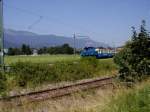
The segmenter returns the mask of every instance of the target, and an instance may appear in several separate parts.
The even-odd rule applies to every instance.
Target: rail
[[[36,92],[31,92],[23,94],[16,95],[12,96],[4,97],[5,98],[0,98],[0,101],[7,101],[24,98],[29,101],[32,102],[41,100],[45,100],[47,99],[60,97],[64,96],[69,95],[76,92],[90,89],[94,88],[103,87],[107,85],[113,85],[113,79],[116,77],[114,76],[110,77],[103,78],[95,79],[89,81],[76,83],[74,84],[69,84],[71,85],[57,87],[44,90],[34,91]]]

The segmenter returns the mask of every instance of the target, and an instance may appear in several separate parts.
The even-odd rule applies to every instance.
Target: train
[[[81,54],[80,52],[81,57],[87,57],[92,56],[98,58],[96,59],[108,58],[112,58],[114,56],[115,52],[115,50],[111,48],[101,48],[89,47],[85,47],[81,52]]]

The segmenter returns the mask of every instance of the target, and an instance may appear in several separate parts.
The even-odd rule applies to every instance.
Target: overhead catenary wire
[[[52,22],[52,21],[58,24],[59,22],[59,24],[63,24],[65,26],[69,26],[69,28],[74,28],[70,25],[67,25],[67,24],[55,18],[49,17],[45,15],[38,14],[37,12],[30,11],[26,9],[20,8],[15,6],[9,5],[5,3],[4,4],[5,8],[9,8],[14,9],[17,11],[28,14],[29,15],[36,17],[40,18],[39,19],[33,23],[26,28],[29,28],[29,30],[31,25],[32,27],[32,24],[34,24],[34,25],[39,23],[41,20],[41,19]]]
[[[91,35],[95,35],[93,34],[98,35],[102,35],[97,32],[94,32],[90,30],[90,31],[84,28],[77,24],[77,25],[64,22],[61,20],[57,18],[50,16],[50,17],[46,15],[40,14],[38,13],[40,12],[30,11],[30,10],[18,7],[8,4],[7,5],[4,1],[4,8],[8,8],[15,9],[17,11],[22,12],[20,13],[25,13],[32,16],[37,17],[37,20],[33,21],[33,22],[26,26],[27,30],[31,30],[41,22],[45,20],[47,21],[47,24],[55,23],[61,25],[65,26],[63,27],[68,27],[68,28],[73,30],[73,32],[78,32],[79,30],[80,34],[82,32],[86,32],[86,34]],[[85,36],[88,37],[89,40],[89,36]],[[80,36],[79,36],[79,37],[83,38]],[[45,31],[44,29],[43,31]],[[76,28],[78,29],[75,29]]]
[[[54,22],[58,24],[65,25],[63,26],[68,27],[72,29],[73,31],[76,26],[79,30],[87,32],[93,34],[98,34],[94,32],[90,30],[90,31],[78,25],[69,24],[64,22],[57,18],[50,17],[46,15],[38,14],[37,12],[26,10],[28,9],[25,9],[14,6],[4,3],[4,6],[7,8],[11,8],[17,10],[15,11],[20,11],[20,12],[28,14],[35,17],[36,17],[40,18],[31,24],[27,26],[27,29],[32,29],[33,27],[34,26],[40,22],[42,21],[40,20],[45,20],[51,22],[53,21]]]
[[[40,18],[30,25],[29,24],[28,29],[31,29],[41,21],[43,17],[41,15]]]

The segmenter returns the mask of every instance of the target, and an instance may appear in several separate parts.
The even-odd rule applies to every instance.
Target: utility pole
[[[116,50],[116,46],[114,41],[113,43],[113,47],[114,53],[115,55],[117,51]]]
[[[75,43],[76,39],[76,36],[74,32],[73,36],[74,42],[74,56],[76,53],[76,41]]]
[[[3,0],[0,0],[0,50],[1,48],[0,57],[0,64],[3,68],[4,66],[4,34],[3,30],[4,32],[3,25]]]
[[[73,36],[74,42],[74,56],[76,53],[76,46],[77,48],[76,43],[77,45],[76,41],[76,37],[84,37],[91,38],[88,36],[76,35],[74,32]]]

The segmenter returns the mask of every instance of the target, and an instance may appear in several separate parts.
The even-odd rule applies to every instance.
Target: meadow
[[[40,55],[36,56],[5,56],[4,61],[5,59],[5,64],[8,65],[10,65],[14,63],[21,62],[25,62],[40,63],[51,64],[61,62],[75,62],[80,60],[81,58],[81,56],[79,55]],[[112,58],[108,58],[110,59],[97,59],[99,63],[99,65],[101,69],[105,69],[109,68],[116,69],[116,67],[115,63],[114,63]]]
[[[10,65],[11,67],[10,71],[5,73],[3,80],[4,79],[8,79],[2,81],[2,84],[7,84],[2,87],[6,89],[5,90],[9,92],[10,91],[17,87],[29,88],[33,88],[44,84],[48,84],[71,81],[75,81],[83,79],[87,79],[91,78],[107,76],[112,75],[116,75],[118,70],[116,65],[114,63],[112,58],[108,59],[98,59],[91,57],[86,58],[82,58],[78,55],[43,55],[39,56],[7,56],[5,57],[5,61],[6,65]]]
[[[150,84],[149,80],[148,80],[134,86],[131,88],[127,88],[123,86],[121,86],[117,89],[115,89],[115,91],[111,89],[104,89],[90,90],[85,92],[81,92],[70,95],[72,96],[68,96],[61,98],[60,98],[53,100],[47,100],[40,102],[36,102],[28,104],[21,102],[24,104],[21,106],[16,106],[16,104],[14,103],[6,103],[8,102],[2,103],[0,101],[0,112],[149,112],[150,110]]]
[[[10,65],[15,64],[19,62],[25,63],[28,62],[26,63],[39,64],[57,64],[57,65],[61,63],[78,63],[81,59],[82,57],[79,55],[40,55],[36,56],[5,56],[5,63],[6,65]],[[104,75],[111,75],[115,73],[116,73],[117,69],[117,67],[115,63],[113,62],[113,58],[108,58],[110,59],[97,59],[98,65],[99,66],[98,69],[99,69],[98,72],[99,75],[97,76]],[[88,66],[87,64],[86,66]]]
[[[50,83],[55,83],[63,81],[73,81],[88,78],[98,77],[106,75],[112,75],[117,73],[117,67],[114,63],[112,58],[108,59],[99,59],[99,60],[92,58],[82,58],[78,55],[74,56],[74,55],[45,55],[41,56],[16,56],[6,57],[5,60],[7,60],[7,64],[14,65],[15,70],[13,74],[8,74],[7,87],[8,92],[12,90],[18,89],[18,86],[23,87],[24,89],[37,86],[42,86],[45,82]],[[12,110],[15,112],[25,111],[23,112],[31,111],[35,112],[39,111],[48,112],[46,111],[65,112],[121,112],[148,112],[150,108],[150,95],[150,89],[149,80],[147,80],[134,86],[131,88],[127,88],[122,86],[114,91],[110,89],[98,90],[95,91],[93,90],[86,92],[81,92],[74,94],[69,97],[56,100],[50,100],[42,102],[30,104],[31,105],[24,105],[24,103],[22,107],[17,107],[11,104],[6,104],[2,102],[0,103],[0,107],[4,107],[3,105],[8,108],[3,108],[0,111],[6,112]],[[48,64],[50,63],[55,63],[52,65]],[[23,89],[19,89],[18,91]]]
[[[38,63],[42,62],[40,63],[52,63],[60,61],[75,61],[80,59],[80,56],[78,55],[40,55],[36,56],[5,56],[4,61],[5,59],[5,64],[8,65],[12,63],[15,63],[19,61],[20,62],[25,62],[29,61],[28,62]]]

